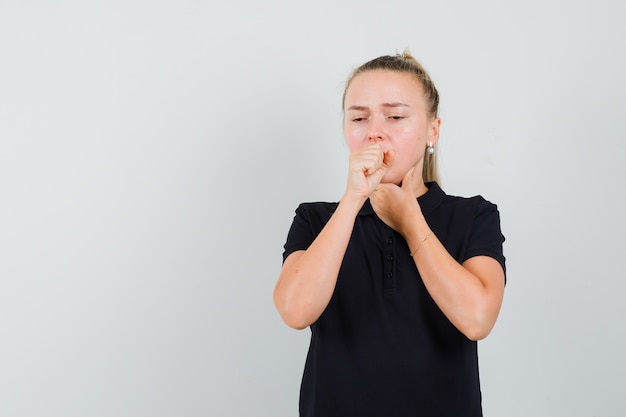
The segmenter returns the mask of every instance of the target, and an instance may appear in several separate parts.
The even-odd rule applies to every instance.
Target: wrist
[[[415,257],[415,256],[423,245],[424,245],[426,241],[434,235],[431,231],[425,235],[422,239],[418,241],[417,245],[411,249],[411,246],[409,246],[410,251],[410,255],[411,257]]]
[[[434,232],[430,228],[425,219],[421,215],[421,219],[413,220],[411,222],[411,226],[404,235],[404,237],[408,245],[411,256],[414,256],[427,239],[434,237]]]
[[[400,217],[402,221],[400,233],[408,243],[415,239],[420,239],[426,233],[430,231],[429,227],[425,220],[418,203],[415,200],[415,205],[404,210]]]
[[[338,204],[337,211],[343,211],[354,214],[355,217],[360,210],[367,199],[366,197],[352,193],[346,192],[342,197]]]
[[[342,196],[340,202],[346,205],[354,206],[358,206],[359,209],[365,202],[369,197],[369,195],[362,192],[355,191],[351,190],[346,190]]]

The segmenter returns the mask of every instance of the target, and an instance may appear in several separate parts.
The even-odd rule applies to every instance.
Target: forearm
[[[317,320],[328,304],[334,291],[340,267],[353,230],[355,218],[365,199],[353,198],[345,195],[328,222],[314,241],[306,251],[290,255],[285,262],[274,291],[274,303],[285,323],[294,328],[303,329]]]
[[[406,237],[409,246],[414,253],[413,258],[423,281],[432,298],[450,321],[463,333],[472,340],[478,340],[487,336],[493,327],[498,315],[502,301],[504,285],[504,278],[502,269],[496,261],[490,258],[482,257],[472,258],[462,265],[455,260],[429,228],[424,219],[412,224],[416,225]]]

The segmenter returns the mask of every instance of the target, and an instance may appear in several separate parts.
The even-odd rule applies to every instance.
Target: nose
[[[382,127],[379,122],[375,120],[371,120],[368,127],[367,136],[368,140],[372,142],[379,141],[383,140],[384,134]]]

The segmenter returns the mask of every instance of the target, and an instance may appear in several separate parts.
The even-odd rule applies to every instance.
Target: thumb
[[[415,171],[415,166],[414,166],[407,172],[403,178],[401,188],[407,190],[412,190],[413,184],[413,175]]]
[[[391,149],[384,153],[383,162],[383,166],[385,170],[391,166],[393,165],[393,160],[394,162],[396,151],[393,149]]]

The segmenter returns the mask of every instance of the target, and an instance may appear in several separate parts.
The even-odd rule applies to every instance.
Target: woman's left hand
[[[413,179],[414,167],[405,175],[400,186],[392,183],[379,184],[375,191],[370,195],[370,199],[373,209],[381,220],[390,227],[399,233],[404,236],[411,226],[415,224],[415,220],[421,216],[421,210],[417,201],[413,184]]]
[[[380,184],[370,197],[373,208],[380,219],[403,236],[406,241],[423,283],[437,305],[454,326],[471,340],[479,340],[487,336],[493,327],[498,316],[504,293],[504,272],[502,266],[495,259],[488,256],[474,256],[460,264],[449,253],[436,236],[424,241],[432,233],[422,213],[416,197],[420,185],[413,175],[415,167],[404,176],[401,186],[393,184]]]

